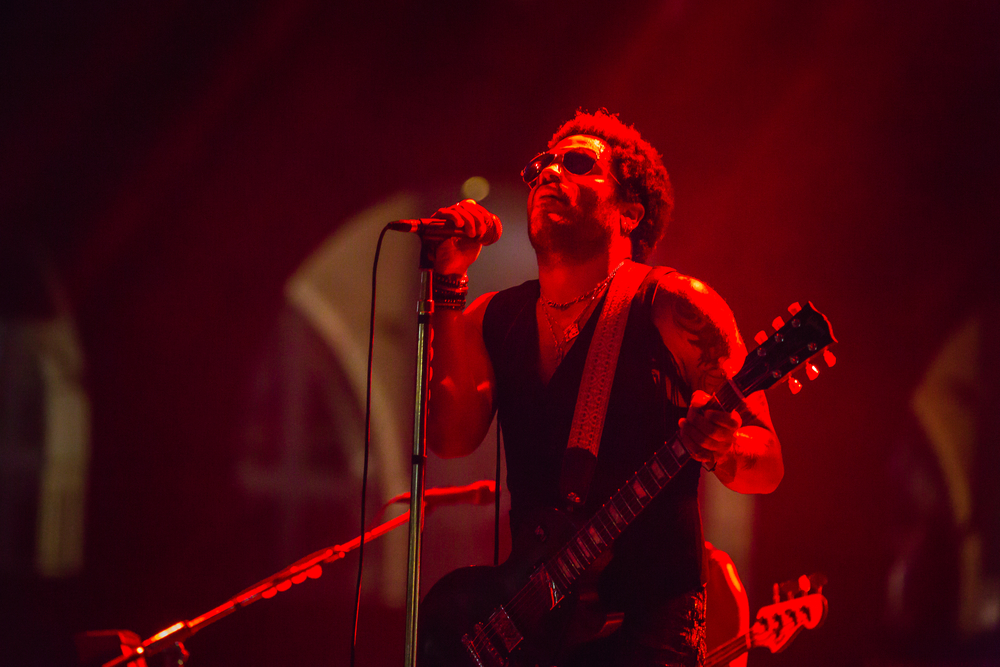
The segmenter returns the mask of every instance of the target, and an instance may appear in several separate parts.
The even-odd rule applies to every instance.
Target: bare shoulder
[[[665,344],[677,361],[682,372],[692,388],[713,392],[723,382],[738,371],[746,354],[745,346],[740,336],[732,311],[720,295],[701,280],[676,272],[670,272],[658,277],[652,308],[652,316]]]
[[[475,327],[477,330],[482,331],[482,325],[486,310],[491,300],[498,293],[494,291],[482,295],[476,298],[466,309],[464,313],[465,317],[467,323]]]

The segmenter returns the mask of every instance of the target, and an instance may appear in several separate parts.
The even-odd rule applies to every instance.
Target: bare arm
[[[445,458],[464,456],[475,450],[485,437],[495,412],[494,399],[495,385],[493,371],[482,336],[482,320],[493,293],[481,296],[463,312],[456,309],[436,309],[432,317],[432,365],[427,427],[428,431],[428,445],[433,452]]]
[[[479,298],[464,311],[454,308],[436,307],[432,317],[430,390],[427,417],[427,437],[430,450],[445,458],[464,456],[475,450],[485,437],[495,411],[495,384],[493,371],[482,335],[483,316],[493,293]],[[441,242],[434,251],[434,274],[462,276],[477,258],[482,247],[481,240],[491,218],[497,224],[496,216],[472,200],[465,200],[455,205],[438,210],[433,217],[445,220],[464,233],[465,237],[452,237]]]
[[[715,474],[728,488],[743,493],[769,493],[775,489],[783,476],[783,466],[780,445],[771,422],[766,400],[762,392],[751,395],[740,408],[730,413],[705,407],[708,397],[739,370],[747,353],[729,308],[715,292],[699,281],[673,272],[660,280],[653,305],[653,318],[665,343],[677,361],[681,374],[695,391],[686,417],[680,421],[680,438],[695,459],[715,466]]]

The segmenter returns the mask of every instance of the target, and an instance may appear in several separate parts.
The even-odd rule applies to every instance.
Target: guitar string
[[[624,501],[624,506],[634,519],[663,488],[673,479],[677,471],[668,475],[666,480],[662,485],[656,480],[654,475],[650,474],[651,479],[659,488],[650,495],[647,488],[648,499],[644,504],[638,496],[634,497],[639,505],[639,512],[633,512],[623,492],[631,486],[637,480],[645,488],[638,474],[644,470],[647,470],[651,462],[658,457],[661,451],[666,451],[668,447],[664,447],[655,453],[653,457],[634,475],[624,485],[584,526],[553,558],[546,562],[546,571],[550,577],[554,577],[554,573],[548,572],[548,565],[555,563],[565,552],[569,553],[569,548],[587,528],[595,523],[594,519],[599,518],[603,521],[604,508],[614,504],[619,497]],[[544,597],[538,593],[547,589],[538,579],[532,577],[524,587],[516,593],[507,605],[501,605],[508,613],[508,619],[512,615],[517,616],[522,611],[534,611],[538,610],[547,611],[551,608],[542,605]],[[741,403],[740,396],[735,386],[731,384],[722,386],[716,393],[715,398],[724,409],[731,410]],[[493,629],[493,624],[484,625],[476,638],[471,642],[478,648],[483,647],[483,642],[493,637],[501,636],[499,632]],[[743,390],[744,395],[757,390],[751,385]],[[532,602],[536,603],[526,609],[521,609],[522,603]],[[605,525],[604,529],[612,541],[618,537],[611,534]],[[619,529],[612,516],[612,524],[616,530]],[[575,582],[575,578],[582,573],[576,573],[570,587]],[[621,515],[621,508],[616,506],[615,508]],[[626,524],[630,523],[632,519],[627,519]],[[567,563],[567,568],[572,567]],[[623,531],[619,530],[619,535]],[[534,594],[529,597],[529,593]]]
[[[609,500],[546,564],[547,566],[559,560],[561,555],[585,533],[588,527],[596,523],[595,519],[603,520],[606,508],[611,505],[615,506],[616,511],[624,516],[622,509],[633,515],[631,519],[626,519],[626,524],[630,523],[666,485],[677,473],[669,474],[666,480],[661,485],[650,472],[650,479],[654,485],[660,487],[651,493],[639,478],[639,474],[649,466],[667,447],[663,447],[635,474]],[[540,581],[533,577],[514,595],[508,604],[502,606],[513,624],[513,617],[534,611],[547,611],[551,609],[548,605],[550,597],[542,593],[548,590]],[[502,635],[500,631],[494,629],[493,623],[483,625],[478,638],[472,642],[478,648],[483,646],[483,642]],[[637,480],[646,489],[648,498],[645,502],[635,494],[632,484]],[[624,492],[633,493],[633,498],[639,507],[638,511],[633,510]],[[602,531],[608,534],[612,541],[616,538],[605,525]],[[612,517],[611,522],[620,535],[621,531]],[[555,576],[545,567],[550,577]],[[672,444],[676,438],[672,438],[668,445]],[[577,572],[573,577],[578,577],[581,573]],[[530,605],[524,609],[523,604]],[[681,463],[675,459],[675,464]],[[617,503],[620,498],[621,506]]]
[[[669,446],[677,439],[674,437],[654,454],[609,500],[554,556],[545,563],[545,569],[550,578],[555,578],[555,574],[548,569],[562,558],[572,545],[585,534],[588,527],[596,524],[596,519],[603,521],[606,508],[613,505],[618,513],[623,515],[622,509],[633,515],[631,519],[626,519],[626,525],[630,523],[673,478],[677,473],[669,474],[666,480],[661,485],[650,471],[650,478],[654,485],[660,487],[650,493],[639,477],[641,472],[648,469],[651,463],[658,458],[661,451],[669,451]],[[516,629],[513,617],[533,612],[551,610],[549,603],[551,599],[548,589],[539,578],[532,576],[526,585],[517,592],[506,605],[501,606]],[[494,623],[486,623],[471,643],[478,649],[483,647],[485,640],[496,646],[492,639],[502,637],[502,633],[494,628]],[[722,386],[716,393],[715,398],[724,407],[738,403],[738,397],[732,386],[727,384]],[[635,494],[632,484],[637,480],[647,492],[647,498],[645,502]],[[634,500],[638,505],[638,512],[632,509],[625,491],[631,492]],[[582,572],[576,572],[570,563],[565,563],[575,579],[569,584],[570,588]],[[605,525],[602,530],[612,541],[618,537],[612,534]],[[612,517],[611,523],[620,536],[621,531]],[[620,499],[623,507],[615,502]]]
[[[594,527],[613,541],[617,537],[603,524],[608,506],[614,506],[617,512],[626,519],[626,524],[630,523],[666,485],[676,474],[679,468],[672,474],[668,474],[666,480],[661,484],[648,468],[655,459],[658,463],[660,452],[669,450],[665,447],[660,450],[635,474],[609,500],[574,536],[558,553],[545,564],[550,577],[555,578],[549,567],[562,558],[572,545],[579,541],[586,534],[588,527]],[[507,604],[502,606],[516,629],[516,616],[534,611],[546,612],[551,609],[547,587],[538,578],[532,578]],[[477,648],[482,648],[485,641],[496,644],[493,639],[502,636],[501,631],[495,629],[493,623],[485,624],[474,644]],[[648,494],[645,501],[636,494],[632,485],[637,481]],[[634,501],[638,506],[638,511],[634,510],[629,502],[627,493],[631,493]],[[575,578],[580,575],[570,564],[565,564]],[[640,477],[643,471],[647,471],[649,480],[645,484]],[[617,523],[610,517],[612,526],[620,533]],[[684,465],[673,457],[675,466]],[[650,493],[648,485],[658,487]],[[625,512],[632,515],[631,519],[624,516]],[[674,439],[665,444],[671,445]]]
[[[548,587],[536,578],[532,578],[511,600],[508,604],[503,606],[512,622],[516,616],[534,611],[540,611],[545,612],[550,610],[549,602]],[[604,511],[598,511],[574,536],[547,564],[553,563],[560,559],[560,555],[569,550],[570,545],[576,543],[586,532],[588,527],[596,524],[595,519],[603,519]],[[491,624],[484,625],[477,640],[473,642],[477,649],[482,647],[485,640],[495,645],[497,644],[491,640],[503,634]],[[624,507],[633,517],[639,515],[631,507],[622,491],[633,491],[630,487],[632,481],[638,478],[638,472],[627,484],[606,503],[604,507],[614,503],[620,498]],[[649,503],[644,504],[640,498],[636,497],[634,499],[639,505],[639,512]],[[606,533],[611,540],[615,538],[606,526],[600,531]],[[668,480],[650,495],[650,499],[666,486]],[[612,523],[619,534],[621,532],[612,519]],[[587,566],[597,559],[587,559],[591,561]],[[579,576],[581,572],[576,572],[574,576]],[[654,484],[660,484],[653,479]],[[617,510],[622,514],[622,509]],[[573,572],[577,568],[572,568]],[[554,576],[550,572],[550,577]]]

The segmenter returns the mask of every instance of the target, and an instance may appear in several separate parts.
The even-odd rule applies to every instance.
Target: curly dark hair
[[[674,204],[673,189],[659,154],[632,126],[627,126],[619,119],[618,114],[611,114],[604,108],[593,114],[578,110],[573,118],[562,125],[554,134],[548,145],[549,150],[566,137],[577,135],[595,136],[606,142],[611,149],[611,166],[620,183],[618,187],[619,195],[626,201],[642,204],[645,211],[644,216],[630,235],[633,259],[642,262],[646,260],[663,234],[672,217]]]

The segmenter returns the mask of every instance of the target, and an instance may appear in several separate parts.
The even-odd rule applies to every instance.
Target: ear
[[[637,226],[642,219],[645,213],[644,208],[640,203],[622,202],[619,206],[619,210],[621,217],[621,232],[624,237],[628,237]]]

